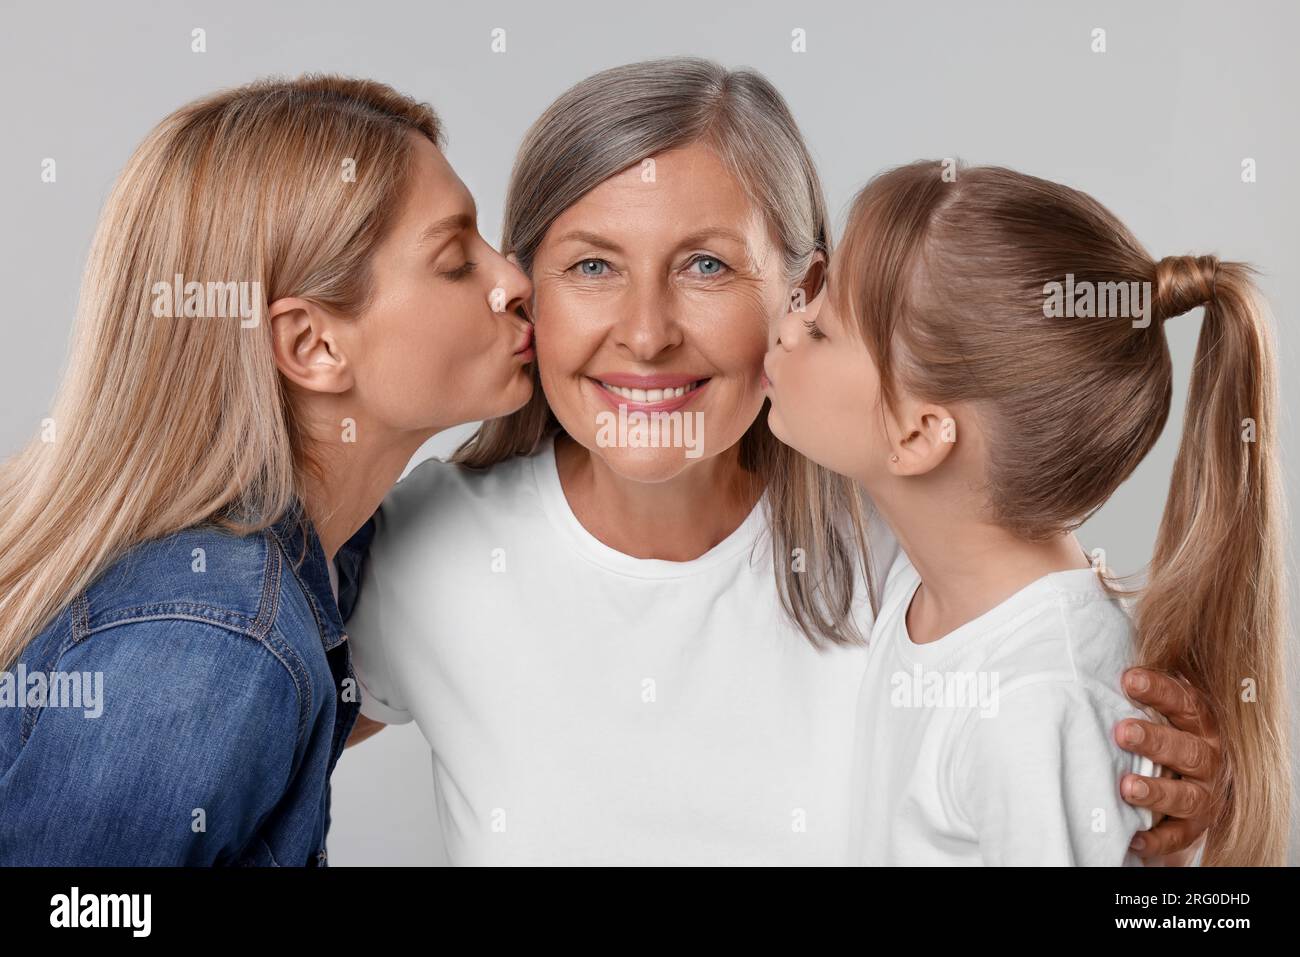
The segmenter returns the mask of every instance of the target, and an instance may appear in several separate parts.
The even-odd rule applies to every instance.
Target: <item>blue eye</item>
[[[596,259],[586,259],[577,264],[580,272],[583,276],[592,277],[597,277],[603,275],[608,265],[604,260]]]
[[[698,274],[708,276],[718,275],[726,268],[724,263],[720,260],[714,257],[708,256],[700,256],[693,260],[690,266],[700,266]]]

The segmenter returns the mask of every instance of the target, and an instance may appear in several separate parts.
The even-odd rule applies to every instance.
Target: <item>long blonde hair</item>
[[[709,144],[737,176],[765,217],[782,257],[786,281],[797,284],[829,247],[826,206],[816,168],[784,99],[764,77],[751,70],[728,70],[710,60],[676,57],[622,65],[585,78],[552,103],[526,134],[513,169],[507,198],[502,245],[530,274],[535,251],[558,216],[603,181],[657,153],[696,142]],[[814,645],[851,643],[862,639],[856,623],[857,602],[865,597],[874,609],[875,599],[865,528],[865,505],[854,483],[814,464],[780,442],[769,432],[766,403],[739,443],[739,462],[765,494],[778,592],[787,615]],[[535,363],[533,398],[516,413],[485,423],[452,457],[467,468],[485,468],[514,456],[533,454],[544,439],[562,430],[545,397]],[[806,569],[791,560],[795,548],[805,552]],[[802,506],[810,500],[824,507],[816,511]],[[855,589],[864,580],[866,596]]]
[[[1163,322],[1203,304],[1204,316],[1191,377],[1182,439],[1147,581],[1137,592],[1136,625],[1140,663],[1182,676],[1207,695],[1226,753],[1225,776],[1213,786],[1231,799],[1208,833],[1207,864],[1282,864],[1289,818],[1284,595],[1276,369],[1269,321],[1247,266],[1207,256],[1153,259],[1110,211],[1077,190],[998,167],[959,169],[954,180],[939,162],[918,162],[880,175],[865,187],[854,203],[830,286],[842,314],[853,316],[878,367],[886,403],[900,389],[939,403],[973,402],[991,425],[987,482],[991,519],[1029,539],[1042,539],[1076,528],[1109,498],[1156,443],[1170,411],[1173,372]],[[1094,314],[1106,294],[1104,314],[1057,317],[1046,300],[1069,283],[1095,293]],[[1131,297],[1150,289],[1145,313]],[[1117,317],[1109,307],[1128,301],[1129,309]]]
[[[213,523],[244,534],[274,522],[300,496],[311,455],[272,358],[269,323],[255,321],[276,298],[302,296],[344,316],[362,312],[370,294],[368,261],[407,188],[412,133],[440,143],[439,123],[432,109],[376,82],[331,76],[305,76],[295,80],[268,80],[217,93],[182,107],[155,127],[133,154],[106,202],[86,268],[68,369],[42,436],[0,468],[0,667],[8,667],[45,624],[128,548],[197,524]],[[178,277],[185,283],[247,283],[256,301],[243,318],[167,318],[157,287]]]

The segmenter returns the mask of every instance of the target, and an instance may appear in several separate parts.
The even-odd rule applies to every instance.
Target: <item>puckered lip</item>
[[[523,337],[520,344],[514,351],[515,356],[532,349],[534,342],[533,326],[529,324],[523,328]]]

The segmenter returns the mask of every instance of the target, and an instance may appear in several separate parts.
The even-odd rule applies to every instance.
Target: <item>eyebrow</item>
[[[417,241],[419,245],[430,243],[445,234],[453,233],[472,228],[475,222],[474,218],[466,213],[458,213],[447,217],[427,227],[421,234]]]
[[[730,240],[748,250],[748,242],[742,234],[724,227],[705,227],[686,236],[677,244],[678,248],[703,244],[706,240],[720,238]],[[556,243],[575,241],[599,248],[617,252],[624,251],[617,243],[596,233],[583,230],[572,230],[557,238]]]
[[[748,250],[749,246],[747,239],[740,233],[726,227],[705,227],[684,238],[680,244],[682,246],[703,245],[706,240],[719,238],[732,241]]]
[[[622,248],[611,240],[594,233],[583,230],[572,230],[557,238],[556,243],[573,242],[580,242],[594,247],[616,252],[621,252]]]

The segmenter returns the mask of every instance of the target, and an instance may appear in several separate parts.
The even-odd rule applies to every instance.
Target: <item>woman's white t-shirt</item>
[[[870,865],[1140,865],[1140,860],[1127,849],[1134,832],[1151,827],[1151,811],[1126,805],[1118,790],[1124,772],[1153,776],[1157,770],[1150,760],[1122,750],[1112,739],[1113,724],[1127,717],[1148,718],[1120,693],[1120,676],[1132,653],[1132,625],[1123,607],[1105,591],[1095,570],[1064,570],[1040,578],[988,612],[932,643],[913,644],[906,629],[906,612],[922,579],[901,552],[887,578],[861,690],[853,830],[859,863]]]
[[[601,543],[578,522],[566,501],[549,439],[540,451],[475,473],[435,460],[422,464],[392,491],[382,508],[349,633],[365,716],[390,724],[414,720],[431,746],[437,811],[452,864],[840,864],[848,861],[855,711],[867,654],[864,647],[815,648],[787,619],[778,601],[762,502],[734,533],[695,561],[677,562],[633,558]],[[869,528],[875,568],[889,568],[898,545],[882,522]],[[864,636],[873,623],[868,596],[861,590],[857,620]]]

